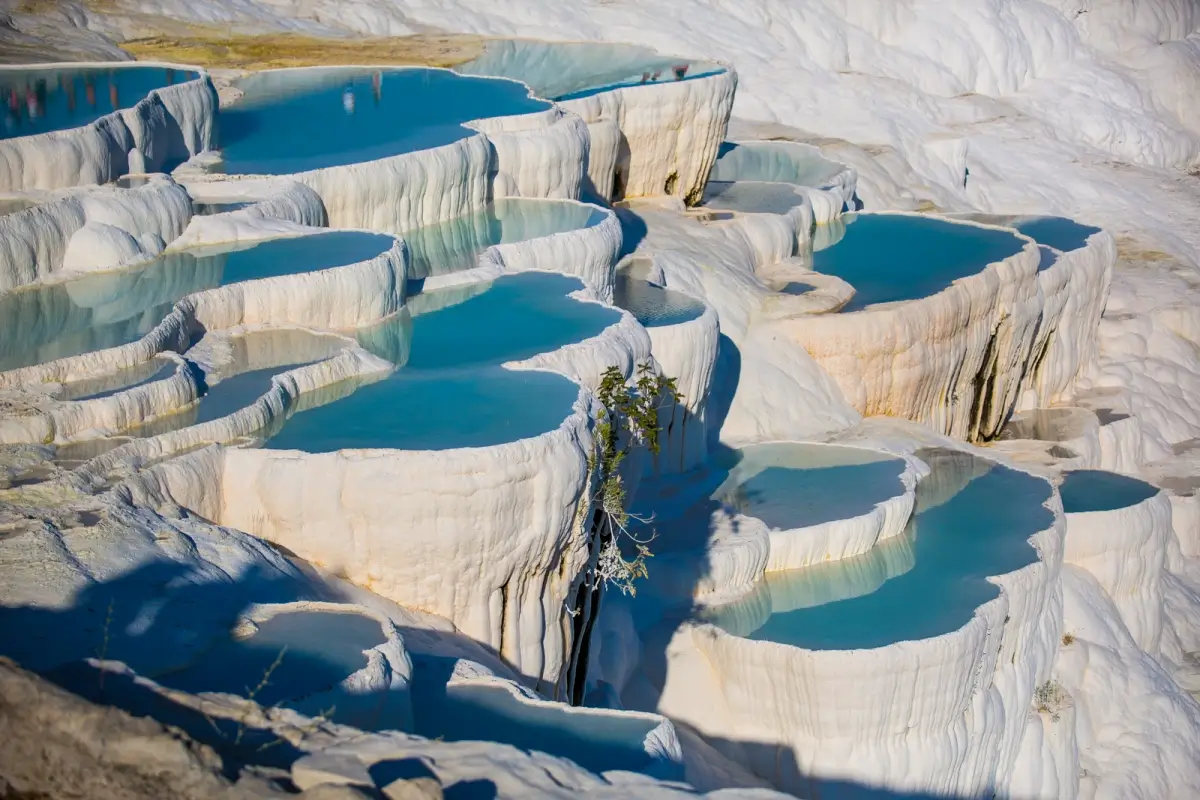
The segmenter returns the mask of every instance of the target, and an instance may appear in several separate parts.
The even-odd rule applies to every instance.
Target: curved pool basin
[[[827,184],[846,169],[844,165],[824,158],[816,147],[797,143],[761,141],[740,143],[727,141],[721,144],[716,161],[709,176],[711,182],[772,182],[793,184],[818,188]]]
[[[503,276],[494,281],[436,290],[421,296],[429,303],[441,303],[439,308],[410,318],[404,312],[358,333],[358,340],[367,350],[410,371],[481,366],[521,360],[591,338],[621,319],[620,313],[604,305],[579,301],[568,295],[584,287],[580,279],[552,273],[528,273]]]
[[[329,690],[369,664],[365,652],[386,642],[380,622],[368,616],[350,612],[322,611],[288,611],[257,623],[253,634],[245,638],[226,637],[196,657],[187,668],[153,677],[162,685],[190,693],[219,692],[245,696],[248,687],[258,686],[269,671],[269,678],[254,697],[265,707],[286,704],[309,695]]]
[[[1054,515],[1044,504],[1053,496],[1049,482],[964,453],[938,449],[917,452],[933,471],[917,487],[917,511],[906,534],[858,557],[768,575],[754,592],[744,600],[712,610],[703,618],[737,635],[810,649],[847,650],[882,647],[897,642],[930,638],[956,630],[970,620],[977,608],[997,596],[1000,589],[986,578],[1009,573],[1034,562],[1038,556],[1028,538],[1054,524]]]
[[[1059,489],[1064,511],[1068,514],[1115,510],[1136,505],[1158,494],[1159,489],[1144,481],[1116,473],[1099,470],[1077,470],[1066,473]]]
[[[690,322],[702,316],[705,310],[704,303],[689,296],[628,275],[620,274],[617,278],[614,288],[613,305],[628,311],[645,327],[662,327]]]
[[[1011,232],[949,221],[939,218],[900,214],[848,214],[846,232],[839,242],[813,254],[813,270],[837,276],[852,285],[857,292],[843,311],[848,312],[883,303],[921,299],[947,289],[955,280],[979,273],[988,265],[1020,253],[1025,243]]]
[[[1039,243],[1063,252],[1069,252],[1086,246],[1089,237],[1102,231],[1101,229],[1085,225],[1066,218],[1045,216],[1020,218],[1011,226]]]
[[[475,134],[463,124],[472,120],[537,112],[549,107],[548,102],[530,97],[526,87],[509,80],[459,75],[447,70],[420,68],[315,68],[261,72],[238,82],[244,98],[221,111],[220,128],[221,172],[233,174],[289,174],[370,161],[449,144]]]
[[[488,447],[530,438],[555,430],[570,416],[580,388],[567,378],[549,372],[507,370],[495,367],[461,372],[436,372],[421,374],[399,369],[385,378],[361,385],[345,398],[301,412],[289,418],[264,444],[264,448],[321,453],[352,449],[443,450],[466,447]]]
[[[497,76],[523,81],[539,96],[562,102],[586,97],[620,88],[688,80],[721,73],[725,68],[718,64],[668,56],[641,46],[601,42],[548,42],[529,40],[495,40],[488,42],[484,54],[453,69],[464,74]]]
[[[26,69],[0,69],[0,100],[3,104],[0,140],[70,129],[84,126],[112,112],[132,107],[156,89],[197,79],[200,74],[189,70],[151,66],[115,64],[111,67],[78,67]]]
[[[732,453],[733,464],[728,476],[712,497],[744,514],[759,519],[774,529],[797,529],[869,514],[879,503],[906,493],[906,488],[901,478],[907,467],[905,460],[884,453],[861,448],[795,443],[770,443],[745,447]]]
[[[778,183],[747,181],[722,182],[710,181],[706,186],[701,205],[707,208],[748,213],[785,214],[792,209],[805,203],[807,199],[788,183]]]
[[[234,283],[320,270],[372,259],[395,246],[392,236],[352,231],[337,231],[251,243],[231,244],[174,252],[130,268],[87,274],[61,283],[28,285],[0,295],[0,371],[23,367],[130,343],[152,330],[181,298],[192,293]]]
[[[440,223],[400,233],[409,246],[411,257],[409,278],[420,279],[447,274],[475,267],[480,254],[490,246],[531,240],[569,231],[592,227],[603,222],[607,215],[601,208],[571,201],[535,200],[516,198],[503,198],[495,201],[479,212]]]

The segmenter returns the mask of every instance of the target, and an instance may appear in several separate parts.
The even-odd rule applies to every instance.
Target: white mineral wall
[[[798,142],[776,141],[758,142],[737,140],[744,146],[727,154],[715,163],[710,179],[714,181],[737,181],[746,180],[790,183],[803,188],[813,206],[815,220],[818,225],[828,224],[840,216],[844,209],[850,206],[856,195],[857,173],[853,168],[825,158],[817,146]],[[753,178],[743,177],[752,174]]]
[[[589,145],[589,136],[586,124],[576,115],[554,107],[543,113],[474,121],[470,126],[484,133],[492,147],[491,188],[493,198],[519,197],[579,199],[583,185]]]
[[[584,188],[589,189],[598,198],[608,201],[613,200],[614,184],[622,143],[622,133],[615,120],[603,119],[587,124],[589,139],[586,174]]]
[[[357,327],[384,318],[404,306],[409,256],[407,246],[398,238],[389,250],[367,261],[316,271],[286,275],[231,284],[190,295],[179,302],[178,307],[184,310],[194,326],[204,330],[218,330],[257,324],[291,324],[329,330]]]
[[[132,107],[111,113],[80,127],[0,141],[0,191],[48,190],[87,184],[103,184],[131,172],[153,172],[172,158],[186,158],[212,147],[217,100],[216,92],[207,73],[201,71],[198,79],[154,90]],[[67,63],[50,65],[22,65],[21,69],[48,67],[64,69],[96,65]],[[156,65],[143,63],[135,66],[105,62],[104,67],[128,69]]]
[[[99,188],[80,190],[5,216],[0,216],[0,291],[45,278],[60,270],[74,234],[89,223],[100,223],[112,226],[134,237],[150,235],[168,243],[180,236],[192,215],[190,200],[185,190],[168,180],[157,180],[133,189]]]
[[[163,355],[177,363],[171,376],[104,397],[77,401],[57,401],[47,397],[35,413],[0,416],[0,443],[48,443],[61,444],[76,440],[111,435],[176,412],[198,400],[199,392],[195,379],[180,357],[168,352]]]
[[[571,415],[557,429],[537,437],[493,447],[438,451],[354,450],[323,454],[262,450],[232,450],[225,454],[221,522],[285,546],[303,557],[399,603],[450,618],[461,631],[496,649],[506,660],[545,691],[557,695],[574,645],[566,611],[573,603],[578,574],[588,560],[587,510],[591,440],[588,394],[583,389]]]
[[[491,245],[479,261],[481,268],[494,260],[507,272],[542,271],[573,275],[581,278],[598,299],[607,303],[611,302],[615,280],[615,268],[622,244],[622,232],[620,222],[612,212],[595,207],[596,212],[605,216],[598,224],[528,240]]]
[[[1111,598],[1126,628],[1139,648],[1151,655],[1157,654],[1163,627],[1163,575],[1169,539],[1173,538],[1171,502],[1165,493],[1161,492],[1135,505],[1108,511],[1066,513],[1065,562],[1084,569],[1093,575]]]
[[[725,137],[737,82],[736,74],[731,68],[713,75],[688,80],[619,88],[559,103],[565,108],[578,114],[589,126],[604,120],[615,120],[622,135],[617,171],[615,198],[671,195],[692,203],[698,202],[721,143]],[[606,182],[593,167],[588,169],[594,185],[601,186]]]
[[[870,307],[856,312],[799,317],[774,323],[781,335],[802,346],[840,388],[846,399],[862,414],[898,416],[920,422],[957,438],[987,438],[995,435],[1016,403],[1042,305],[1037,280],[1038,249],[1029,239],[1021,252],[955,282],[944,291],[923,299]]]
[[[1200,703],[1178,687],[1158,661],[1137,646],[1109,595],[1089,571],[1065,564],[1062,572],[1063,596],[1063,634],[1069,636],[1059,650],[1053,675],[1068,692],[1075,709],[1078,750],[1079,798],[1151,797],[1192,797],[1200,794],[1200,779],[1193,768],[1200,756]]]
[[[675,380],[681,400],[659,410],[659,421],[663,434],[660,439],[660,451],[654,458],[654,471],[660,475],[682,473],[705,464],[708,455],[706,410],[720,342],[720,327],[716,312],[706,305],[704,312],[697,319],[678,324],[648,327],[647,332],[651,341],[653,354],[662,375]]]
[[[1076,376],[1096,358],[1096,331],[1107,299],[1116,257],[1116,246],[1111,235],[1102,231],[1091,235],[1084,247],[1057,255],[1055,263],[1037,274],[1043,301],[1042,321],[1031,349],[1035,370],[1028,377],[1028,385],[1033,391],[1037,406],[1046,407],[1069,398]]]
[[[860,516],[792,529],[770,529],[770,554],[766,568],[767,572],[798,569],[824,562],[849,558],[863,553],[903,532],[913,512],[917,482],[928,473],[928,468],[916,458],[905,458],[906,463],[900,478],[903,485],[903,492],[880,502],[869,512]]]
[[[1013,772],[1035,686],[1047,678],[1061,631],[1061,602],[1056,580],[1061,566],[1061,522],[1031,537],[1042,560],[994,580],[1003,589],[999,597],[982,605],[964,628],[935,638],[858,651],[815,651],[735,637],[709,624],[684,624],[669,645],[667,679],[657,710],[696,728],[727,754],[784,789],[804,795],[821,793],[821,780],[847,780],[897,789],[973,796],[993,789],[1003,792]]]
[[[172,243],[172,250],[214,243],[259,239],[275,234],[297,233],[297,226],[325,227],[328,221],[321,198],[307,186],[284,178],[267,178],[260,180],[204,181],[187,184],[186,188],[195,201],[209,203],[252,203],[247,207],[208,216],[194,216],[179,239]]]

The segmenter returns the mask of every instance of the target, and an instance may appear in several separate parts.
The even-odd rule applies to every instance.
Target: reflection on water
[[[132,268],[88,274],[62,283],[29,285],[0,295],[0,371],[23,367],[130,343],[149,333],[171,310],[175,302],[190,293],[239,282],[322,269],[368,260],[391,248],[395,242],[390,236],[348,231],[272,240],[255,244],[226,245],[190,252],[170,253]]]
[[[1156,495],[1159,491],[1155,486],[1140,480],[1115,473],[1098,470],[1077,470],[1066,474],[1059,489],[1065,513],[1109,511],[1136,505]]]
[[[630,312],[645,327],[658,327],[679,324],[697,319],[703,314],[705,307],[703,303],[685,294],[664,288],[622,273],[617,278],[614,290],[613,304]]]
[[[0,70],[0,98],[4,104],[0,139],[39,134],[86,125],[106,114],[133,106],[155,89],[195,79],[199,76],[192,71],[167,68],[135,66],[24,70]]]
[[[511,198],[497,200],[479,212],[421,228],[400,232],[409,247],[411,255],[410,278],[419,279],[448,274],[477,266],[477,258],[488,246],[524,241],[598,225],[606,218],[605,212],[598,208],[578,203]]]
[[[220,138],[224,172],[244,174],[285,174],[368,161],[448,144],[474,134],[462,124],[477,119],[528,113],[548,108],[546,102],[529,97],[526,87],[511,81],[460,76],[448,71],[418,68],[371,70],[359,68],[318,68],[299,71],[268,71],[252,75],[236,84],[246,93],[239,102],[221,111]]]
[[[752,142],[744,143],[724,142],[720,148],[708,180],[722,182],[749,181],[786,183],[814,187],[823,187],[844,169],[842,165],[824,158],[816,148],[784,142]]]
[[[750,597],[713,611],[705,618],[739,636],[814,649],[852,649],[881,647],[899,641],[925,639],[953,631],[968,623],[977,608],[998,595],[999,589],[985,578],[1008,573],[1034,562],[1037,555],[1028,538],[1053,524],[1053,514],[1043,505],[1053,495],[1048,481],[960,452],[936,449],[919,451],[917,455],[931,467],[932,473],[917,486],[917,510],[905,535],[858,557],[769,575]]]

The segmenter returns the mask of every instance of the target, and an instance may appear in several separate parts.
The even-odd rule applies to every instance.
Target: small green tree
[[[598,529],[600,549],[595,573],[597,581],[614,585],[626,594],[635,594],[634,581],[648,576],[645,560],[653,555],[647,546],[654,536],[641,538],[629,530],[630,519],[647,522],[628,513],[626,491],[620,471],[622,462],[635,446],[645,446],[652,455],[659,453],[661,427],[658,416],[659,409],[682,400],[674,379],[656,374],[648,361],[637,366],[634,384],[629,385],[618,367],[609,367],[603,374],[596,396],[602,407],[595,431],[594,449],[589,466],[598,479],[592,502],[597,511],[596,525]],[[621,537],[629,539],[637,551],[632,559],[625,558],[620,546]]]

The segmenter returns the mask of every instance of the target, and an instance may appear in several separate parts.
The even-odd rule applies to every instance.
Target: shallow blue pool
[[[852,285],[857,293],[843,311],[855,311],[871,305],[924,298],[948,288],[954,280],[981,272],[986,266],[1021,252],[1024,243],[1010,232],[945,221],[938,218],[907,215],[860,214],[851,219],[844,236],[838,243],[813,254],[813,270],[838,276]]]
[[[618,312],[601,304],[580,302],[567,295],[584,287],[580,279],[551,273],[531,272],[502,277],[492,282],[437,290],[422,296],[428,302],[444,302],[444,306],[411,319],[403,313],[359,333],[359,342],[370,351],[411,371],[490,365],[527,358],[594,337],[621,318]]]
[[[702,205],[708,208],[749,213],[784,214],[805,202],[805,198],[790,183],[777,183],[744,181],[732,182],[720,182],[710,181],[706,186]]]
[[[487,447],[537,436],[555,429],[570,415],[580,387],[555,373],[505,370],[497,367],[465,371],[415,373],[402,369],[381,380],[361,386],[346,398],[293,415],[263,446],[272,449],[290,449],[319,453],[348,449],[441,450],[464,447]]]
[[[1019,220],[1012,227],[1033,239],[1037,242],[1063,252],[1067,252],[1084,247],[1091,235],[1101,232],[1101,229],[1081,224],[1069,219],[1060,217],[1032,217]]]
[[[111,112],[132,107],[155,89],[196,79],[198,72],[150,66],[117,66],[109,67],[70,67],[62,69],[0,70],[0,100],[3,104],[0,140],[74,128],[86,125]]]
[[[719,148],[718,157],[710,173],[709,180],[719,182],[753,181],[786,183],[814,187],[822,187],[844,170],[843,165],[824,158],[817,150],[780,142],[750,142],[746,143],[724,142]]]
[[[702,302],[682,293],[670,290],[628,275],[619,275],[615,283],[613,304],[633,314],[639,323],[647,327],[661,327],[685,323],[697,319],[704,313],[705,307]]]
[[[497,200],[482,211],[445,222],[400,233],[410,248],[411,257],[410,278],[418,279],[447,274],[476,267],[478,256],[489,246],[524,241],[599,225],[606,217],[606,213],[597,207],[571,202],[510,198]]]
[[[529,97],[526,87],[512,81],[458,75],[450,71],[419,68],[406,69],[318,68],[293,71],[271,71],[252,76],[237,84],[246,93],[241,101],[221,111],[220,138],[223,159],[222,172],[242,174],[286,174],[369,161],[452,143],[474,134],[462,124],[471,120],[528,113],[548,108],[547,102]]]
[[[171,377],[179,367],[174,361],[154,359],[141,364],[106,375],[65,383],[59,397],[60,399],[77,401],[99,399]]]
[[[943,450],[925,450],[917,453],[933,470],[917,488],[917,511],[906,534],[859,557],[798,570],[769,574],[750,597],[713,611],[707,619],[739,636],[814,649],[876,648],[900,641],[924,639],[947,633],[967,624],[978,607],[997,596],[999,589],[985,578],[1010,572],[1035,562],[1037,555],[1028,538],[1053,524],[1053,513],[1043,505],[1053,495],[1049,482],[963,453]]]
[[[0,295],[0,370],[13,369],[130,343],[144,336],[162,320],[178,300],[191,293],[233,283],[319,270],[369,260],[393,247],[394,239],[386,235],[349,231],[338,231],[307,236],[270,240],[262,243],[207,247],[194,253],[174,252],[132,268],[88,274],[65,283],[28,286]]]
[[[366,651],[384,643],[385,639],[379,620],[355,613],[312,611],[284,612],[258,624],[257,632],[245,639],[226,638],[198,656],[187,669],[156,676],[156,680],[167,687],[189,692],[223,692],[245,697],[251,687],[257,687],[269,670],[269,679],[254,698],[265,707],[281,704],[332,688],[367,665]]]
[[[642,46],[601,42],[548,42],[532,40],[498,39],[489,41],[482,55],[453,69],[463,74],[500,76],[525,82],[540,96],[562,101],[584,97],[622,87],[687,80],[719,73],[725,69],[718,64],[669,57]]]
[[[1067,473],[1059,489],[1064,511],[1070,513],[1109,511],[1136,505],[1158,494],[1159,490],[1149,483],[1120,474],[1098,470],[1075,470]]]
[[[736,462],[714,498],[733,506],[743,513],[761,520],[773,529],[787,530],[865,515],[886,500],[904,494],[905,488],[901,478],[906,466],[903,459],[861,448],[791,443],[771,443],[743,448],[734,454]]]

